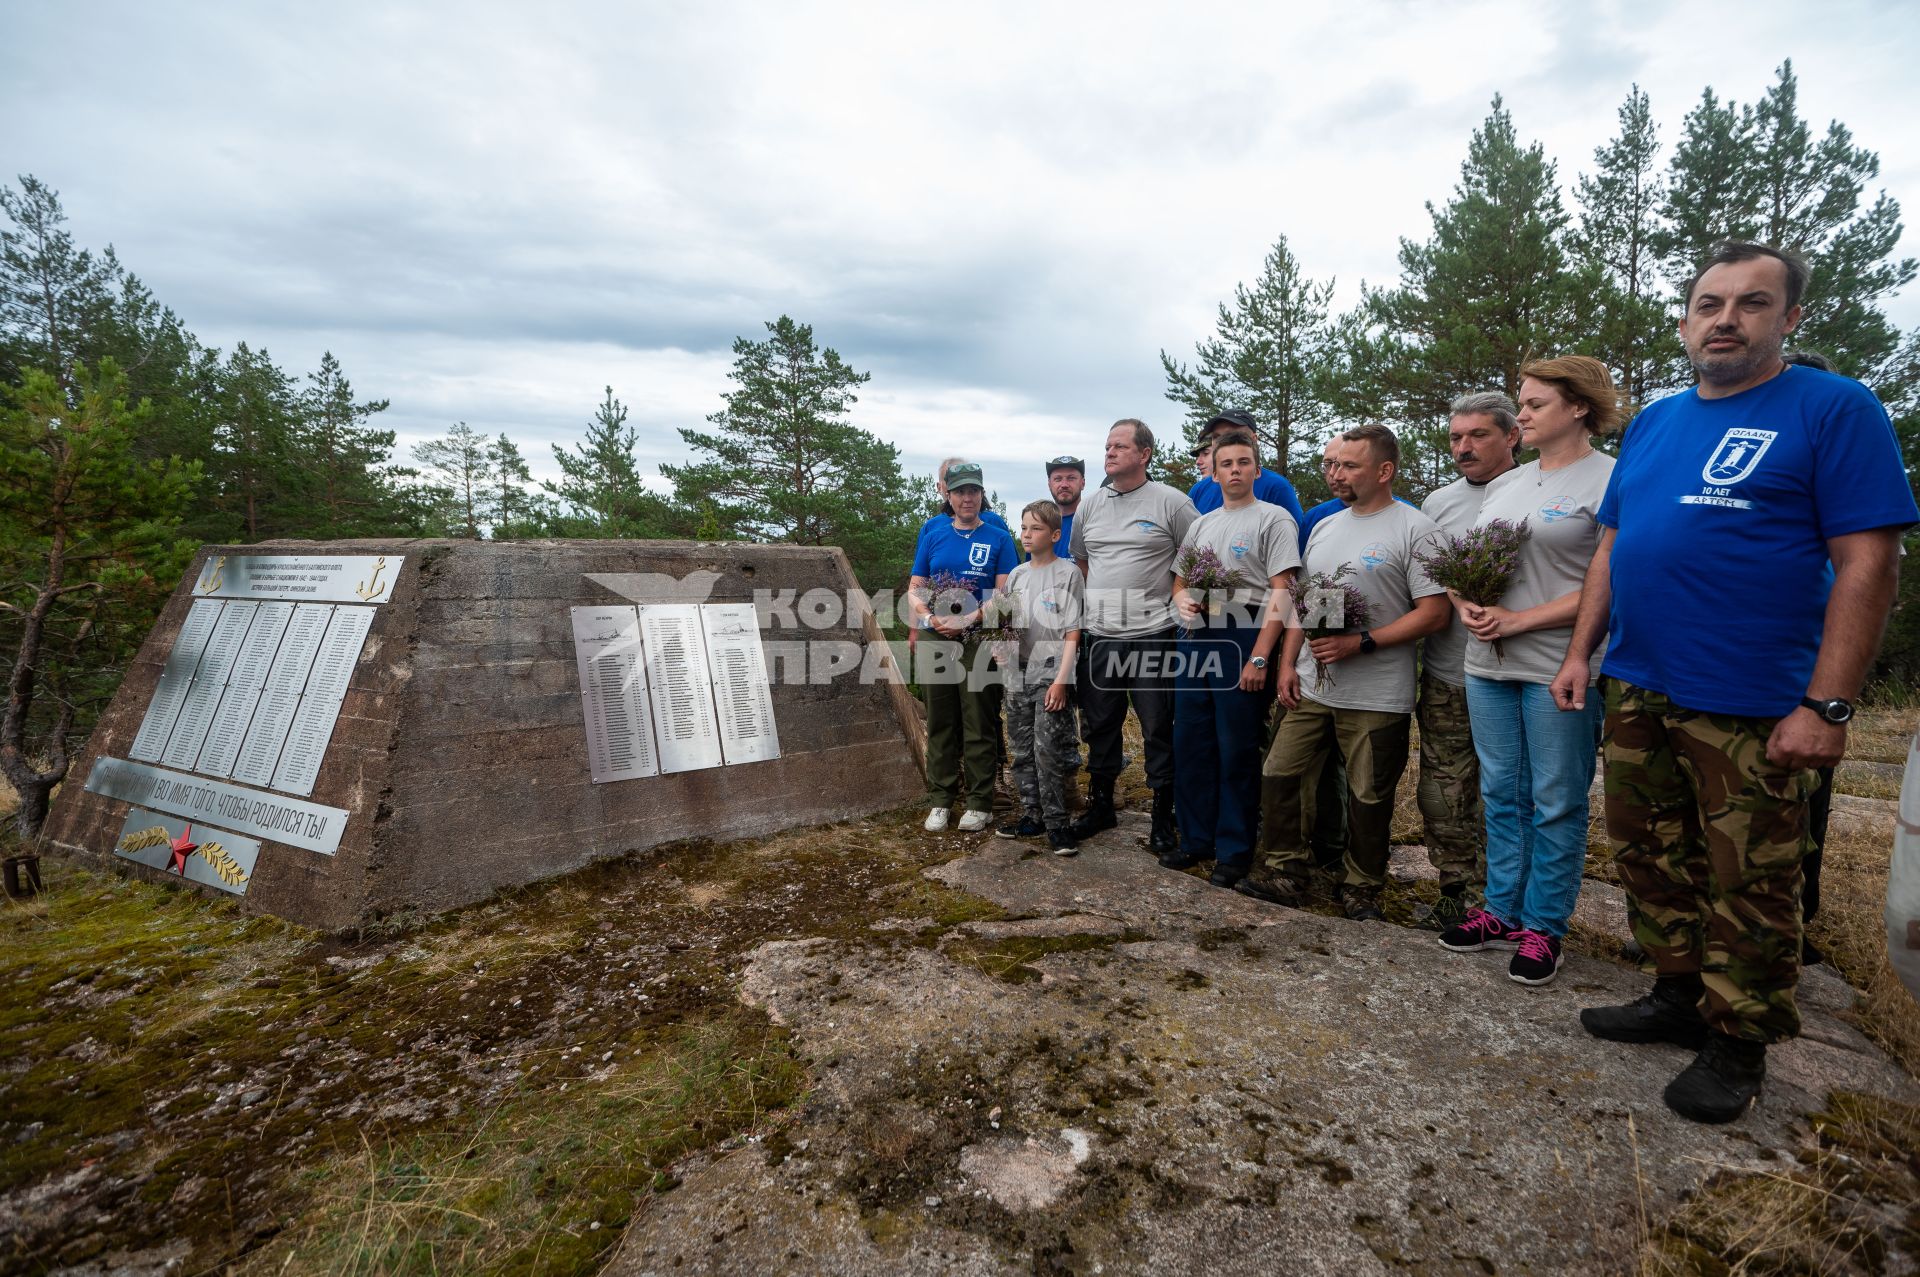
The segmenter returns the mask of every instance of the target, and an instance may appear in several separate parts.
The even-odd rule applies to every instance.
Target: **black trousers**
[[[1083,713],[1089,751],[1088,772],[1096,780],[1115,780],[1121,771],[1123,727],[1129,703],[1138,718],[1145,744],[1145,768],[1148,785],[1157,790],[1175,783],[1173,747],[1174,711],[1172,664],[1175,658],[1175,631],[1172,627],[1153,635],[1136,638],[1114,638],[1087,633],[1083,636],[1076,694]]]

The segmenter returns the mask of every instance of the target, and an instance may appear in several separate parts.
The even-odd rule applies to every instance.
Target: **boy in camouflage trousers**
[[[1000,837],[1019,838],[1046,834],[1056,855],[1069,856],[1077,851],[1067,807],[1068,784],[1079,763],[1079,739],[1072,706],[1072,685],[1084,597],[1084,580],[1076,564],[1055,554],[1063,517],[1054,501],[1040,500],[1027,505],[1021,515],[1020,542],[1030,557],[1011,572],[1008,588],[1015,605],[1020,638],[1018,660],[1009,660],[1006,716],[1014,773],[1024,809],[1020,820],[995,831]]]

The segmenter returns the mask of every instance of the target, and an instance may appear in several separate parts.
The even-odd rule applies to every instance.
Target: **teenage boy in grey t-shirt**
[[[1147,780],[1154,792],[1149,849],[1163,855],[1178,846],[1174,815],[1173,700],[1170,673],[1174,651],[1174,618],[1171,596],[1175,553],[1198,514],[1191,501],[1177,490],[1146,478],[1154,447],[1153,433],[1137,419],[1123,419],[1110,429],[1104,451],[1108,485],[1084,498],[1072,531],[1072,554],[1086,575],[1087,614],[1078,687],[1089,748],[1089,803],[1073,832],[1081,840],[1118,823],[1112,797],[1122,760],[1121,733],[1129,703],[1140,720]]]
[[[1384,884],[1394,792],[1407,760],[1414,693],[1413,643],[1445,626],[1451,609],[1444,591],[1430,580],[1414,552],[1430,552],[1438,537],[1437,525],[1421,513],[1394,501],[1391,487],[1398,468],[1399,442],[1384,426],[1363,426],[1347,432],[1328,480],[1336,495],[1352,504],[1316,525],[1306,547],[1301,587],[1303,604],[1311,619],[1314,575],[1332,576],[1344,564],[1352,569],[1344,579],[1368,601],[1368,624],[1310,640],[1300,627],[1288,629],[1279,670],[1279,698],[1288,709],[1263,765],[1261,864],[1237,889],[1255,897],[1292,905],[1305,899],[1309,854],[1306,845],[1319,773],[1338,749],[1348,772],[1349,837],[1340,896],[1348,917],[1382,920],[1377,897]]]

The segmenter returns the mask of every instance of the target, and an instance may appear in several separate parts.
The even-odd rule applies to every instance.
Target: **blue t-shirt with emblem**
[[[1293,486],[1284,476],[1263,468],[1255,479],[1252,493],[1256,500],[1279,506],[1287,511],[1297,526],[1304,522],[1305,516]],[[1201,479],[1190,489],[1188,495],[1199,513],[1205,514],[1224,506],[1224,495],[1217,481],[1210,476]]]
[[[998,576],[1010,573],[1018,563],[1015,543],[1005,528],[983,521],[968,533],[955,530],[951,518],[943,516],[929,522],[922,530],[914,560],[912,574],[929,580],[944,572],[964,581],[976,600],[992,589]]]
[[[1684,708],[1749,717],[1781,717],[1797,707],[1813,670],[1833,576],[1826,541],[1835,536],[1920,522],[1889,417],[1875,396],[1857,381],[1809,368],[1791,365],[1770,381],[1730,397],[1704,400],[1693,389],[1648,405],[1633,422],[1596,519],[1617,531],[1610,558],[1612,611],[1604,674],[1668,695]]]

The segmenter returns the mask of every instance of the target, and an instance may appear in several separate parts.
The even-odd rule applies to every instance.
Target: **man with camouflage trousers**
[[[1429,923],[1443,931],[1464,921],[1469,908],[1484,903],[1486,859],[1479,765],[1469,721],[1465,684],[1466,628],[1456,613],[1445,629],[1423,640],[1419,694],[1414,713],[1419,727],[1419,768],[1417,794],[1429,859],[1440,875],[1441,898]],[[1430,494],[1420,508],[1449,536],[1462,535],[1474,526],[1491,480],[1513,469],[1520,434],[1515,405],[1504,392],[1486,391],[1462,395],[1450,405],[1449,450],[1461,477]]]
[[[1657,979],[1652,992],[1629,1005],[1584,1009],[1581,1023],[1601,1039],[1695,1047],[1699,1056],[1664,1089],[1669,1108],[1698,1122],[1735,1120],[1761,1091],[1766,1045],[1798,1034],[1795,994],[1801,955],[1801,861],[1809,846],[1807,802],[1819,768],[1843,755],[1847,723],[1894,597],[1900,532],[1920,520],[1886,411],[1859,382],[1782,362],[1783,339],[1798,325],[1808,270],[1796,256],[1759,244],[1727,243],[1691,281],[1679,332],[1699,379],[1696,388],[1649,405],[1636,420],[1597,516],[1601,529],[1567,655],[1551,689],[1562,708],[1584,708],[1590,655],[1604,634],[1606,819],[1635,934]]]

